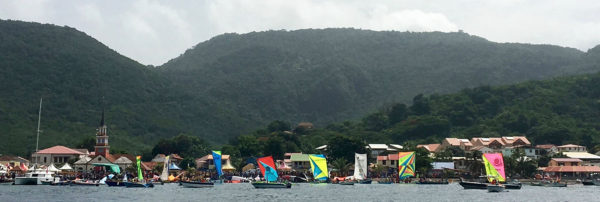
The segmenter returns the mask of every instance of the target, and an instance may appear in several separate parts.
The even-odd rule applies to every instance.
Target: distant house
[[[108,154],[106,157],[102,155],[88,156],[80,159],[73,164],[73,168],[77,171],[91,171],[95,169],[94,163],[107,163],[114,164],[118,165],[121,170],[125,170],[128,167],[132,166],[136,160],[133,155],[125,154]]]
[[[83,153],[74,149],[63,146],[58,145],[56,146],[41,150],[32,154],[32,158],[31,162],[35,164],[45,165],[56,164],[62,164],[67,162],[72,159],[79,159],[87,155]]]
[[[211,153],[200,158],[197,158],[195,161],[197,170],[198,169],[215,169],[214,159]],[[226,165],[231,165],[230,159],[230,155],[222,154],[221,157],[222,164],[221,164],[223,169],[225,166]]]
[[[570,158],[572,158],[579,159],[583,161],[583,165],[588,166],[600,166],[600,156],[599,156],[585,152],[561,152],[565,155]]]
[[[582,166],[583,162],[583,161],[579,159],[569,158],[553,158],[549,161],[548,166]]]
[[[305,171],[310,169],[310,160],[308,154],[296,153],[290,153],[290,156],[291,168],[297,171]]]
[[[471,142],[473,146],[477,147],[480,146],[484,146],[493,149],[501,149],[505,147],[505,145],[502,140],[502,138],[485,138],[475,137],[477,138],[472,138]]]
[[[489,153],[495,153],[495,150],[489,147],[485,146],[474,146],[476,147],[472,147],[470,151],[478,151],[482,153],[482,154]]]
[[[441,144],[420,144],[422,145],[417,145],[417,148],[423,148],[425,149],[431,153],[435,153],[439,151]]]
[[[538,149],[538,152],[542,151],[542,150],[546,152],[548,155],[552,155],[553,154],[558,153],[558,149],[555,145],[551,144],[543,144],[541,145],[536,145],[535,148]],[[542,154],[537,154],[540,155]]]
[[[512,147],[505,147],[502,151],[503,156],[511,156],[517,148],[518,149],[522,149],[522,150],[524,153],[525,157],[526,157],[529,159],[537,159],[539,156],[539,152],[537,148],[532,146],[516,146]]]
[[[24,164],[26,167],[30,167],[29,166],[30,161],[24,158],[18,156],[2,155],[4,156],[0,156],[0,165],[4,165],[4,166],[8,165],[11,167],[18,167],[22,165],[20,164]]]
[[[449,147],[458,147],[463,150],[466,151],[470,151],[473,146],[473,144],[467,139],[449,138],[445,138],[442,142],[440,146],[439,150],[443,150]]]
[[[403,147],[403,146],[396,144],[369,144],[365,147],[371,151],[370,155],[373,156],[378,156],[384,152],[396,152],[404,148]]]
[[[377,160],[376,164],[394,168],[398,167],[399,154],[397,153],[393,153],[395,154],[390,154],[383,156],[377,156]]]
[[[587,147],[578,145],[570,144],[566,144],[568,145],[563,145],[556,147],[558,148],[558,152],[587,152],[586,148]]]

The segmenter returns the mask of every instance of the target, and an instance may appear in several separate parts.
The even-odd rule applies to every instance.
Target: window
[[[47,161],[47,157],[44,157],[44,163],[48,162]]]
[[[386,160],[382,160],[382,164],[385,165],[386,165]]]

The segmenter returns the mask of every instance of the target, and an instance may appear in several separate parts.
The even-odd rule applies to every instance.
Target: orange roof
[[[430,152],[436,152],[440,146],[442,144],[425,144],[423,145],[417,145],[417,148],[424,148],[428,150]]]
[[[69,154],[78,155],[82,155],[85,154],[81,152],[73,149],[68,148],[64,146],[57,145],[57,146],[52,147],[36,152],[36,154]]]
[[[550,166],[546,168],[545,167],[544,172],[581,172],[596,173],[600,173],[600,167],[596,166]]]
[[[173,159],[175,159],[182,160],[183,158],[177,154],[172,154],[169,156]]]
[[[511,145],[515,142],[519,140],[526,144],[526,145],[530,145],[531,144],[528,139],[524,136],[514,136],[510,137],[503,137],[501,138],[504,143],[507,144]]]

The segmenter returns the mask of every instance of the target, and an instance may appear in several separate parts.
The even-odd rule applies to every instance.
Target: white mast
[[[40,126],[41,116],[42,102],[42,98],[40,98],[40,104],[38,118],[37,134],[36,143],[36,153],[38,150],[39,140]]]

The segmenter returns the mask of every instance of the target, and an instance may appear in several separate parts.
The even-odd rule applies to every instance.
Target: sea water
[[[187,201],[454,201],[555,201],[600,201],[600,186],[570,185],[564,188],[528,186],[524,185],[521,190],[510,190],[500,193],[489,193],[485,190],[465,190],[456,183],[445,185],[388,184],[362,184],[348,185],[326,184],[294,184],[291,189],[256,189],[250,184],[245,183],[241,184],[226,184],[216,185],[211,188],[185,188],[176,184],[157,185],[153,188],[130,188],[101,186],[97,187],[69,186],[50,186],[40,185],[36,186],[6,185],[0,185],[0,201],[109,201],[170,201],[174,202]]]

